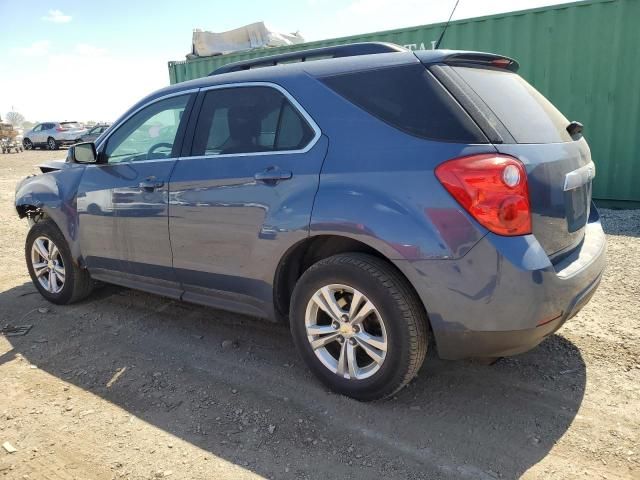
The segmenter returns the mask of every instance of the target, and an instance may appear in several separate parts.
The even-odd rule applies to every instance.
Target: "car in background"
[[[109,128],[110,124],[98,124],[93,127],[84,135],[80,138],[80,142],[93,142],[105,131]]]
[[[26,150],[30,150],[37,147],[46,148],[50,150],[55,150],[64,145],[72,145],[78,142],[81,136],[87,133],[87,129],[80,123],[75,121],[65,121],[63,122],[46,122],[40,123],[24,134],[23,145]]]

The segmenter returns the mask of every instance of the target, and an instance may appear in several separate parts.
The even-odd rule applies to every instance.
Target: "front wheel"
[[[23,141],[23,146],[25,150],[31,150],[34,148],[33,144],[30,139],[26,138]]]
[[[364,401],[376,400],[391,396],[409,382],[418,371],[426,355],[427,343],[427,319],[423,306],[405,278],[391,264],[372,256],[358,253],[334,255],[315,264],[304,273],[297,283],[292,297],[290,327],[296,347],[308,366],[323,383],[336,392]]]
[[[68,246],[64,237],[55,224],[49,220],[42,220],[35,224],[28,233],[25,248],[27,266],[33,283],[43,297],[52,303],[61,304],[68,304],[81,300],[90,294],[93,284],[88,271],[79,267],[73,260]]]

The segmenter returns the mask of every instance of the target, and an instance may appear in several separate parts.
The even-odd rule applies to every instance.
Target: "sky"
[[[286,0],[253,1],[185,0],[166,2],[155,0],[0,0],[0,117],[12,109],[22,113],[29,121],[113,121],[144,95],[169,84],[167,61],[183,60],[191,48],[191,36],[194,28],[220,32],[258,21],[264,21],[271,29],[282,32],[299,32],[309,41],[446,21],[456,0]],[[567,2],[560,0],[461,0],[452,20]]]

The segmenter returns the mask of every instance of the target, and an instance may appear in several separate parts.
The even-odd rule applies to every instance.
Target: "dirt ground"
[[[22,251],[28,224],[18,219],[13,208],[14,185],[44,160],[64,157],[64,152],[34,152],[0,156],[0,324],[33,324],[26,337],[0,337],[0,445],[8,441],[17,451],[10,453],[0,446],[0,479],[179,479],[310,478],[493,479],[497,478],[560,479],[640,479],[640,211],[601,211],[609,242],[609,266],[599,291],[581,313],[530,353],[502,360],[493,366],[439,360],[432,349],[417,379],[390,401],[364,404],[327,392],[300,362],[286,327],[108,285],[82,303],[66,307],[50,305],[37,294],[28,276]]]

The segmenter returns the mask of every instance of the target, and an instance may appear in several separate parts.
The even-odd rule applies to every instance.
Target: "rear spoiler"
[[[519,69],[519,63],[514,59],[504,56],[482,52],[464,51],[438,50],[424,50],[422,51],[415,51],[414,53],[422,63],[427,64],[443,63],[448,65],[467,66],[479,66],[483,67],[503,69],[515,72]]]

